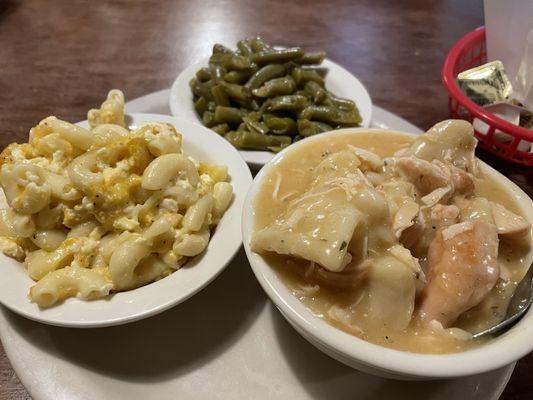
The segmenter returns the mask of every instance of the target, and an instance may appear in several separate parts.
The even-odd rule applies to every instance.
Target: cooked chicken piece
[[[462,120],[448,120],[437,123],[424,134],[417,138],[409,149],[408,154],[428,161],[439,160],[446,163],[450,163],[459,168],[467,172],[476,174],[476,165],[474,152],[477,141],[472,133],[474,133],[472,125],[466,121]]]
[[[417,203],[413,202],[408,202],[400,207],[396,213],[393,220],[392,228],[397,238],[399,238],[404,230],[414,225],[414,221],[420,211],[420,207]]]
[[[431,208],[430,215],[432,219],[437,220],[452,220],[455,222],[459,215],[460,211],[458,207],[454,205],[447,205],[437,204]]]
[[[425,197],[423,200],[427,205],[431,206],[442,200],[446,201],[452,196],[457,194],[466,195],[472,194],[474,190],[474,182],[473,175],[462,170],[450,164],[446,164],[438,160],[429,162],[412,156],[399,158],[395,160],[395,165],[401,176],[413,183],[419,191],[421,195]]]
[[[475,187],[474,178],[472,174],[451,165],[450,166],[452,181],[454,190],[454,194],[461,194],[466,196],[470,195],[474,193]]]
[[[449,163],[445,163],[439,160],[434,160],[431,162],[447,172],[451,178],[451,185],[453,188],[454,194],[461,194],[467,196],[473,193],[475,188],[474,178],[472,174],[460,169]]]
[[[436,189],[447,186],[450,182],[450,178],[449,170],[444,169],[428,161],[410,156],[412,157],[404,157],[396,159],[395,166],[400,174],[402,176],[414,185],[419,190],[421,195],[425,195],[432,192]]]
[[[413,255],[418,257],[423,256],[429,244],[424,240],[427,230],[427,226],[423,212],[419,212],[415,219],[413,221],[413,225],[405,229],[401,232],[399,240],[401,244],[410,250]]]
[[[440,187],[434,190],[430,193],[420,198],[421,202],[428,207],[432,207],[440,202],[446,202],[450,198],[452,194],[453,189],[450,184],[449,186]]]
[[[421,207],[420,211],[414,220],[412,225],[401,232],[400,238],[400,242],[411,251],[414,256],[419,257],[425,257],[428,248],[434,238],[437,231],[442,228],[453,225],[457,222],[459,214],[459,208],[454,205],[447,205],[437,204],[431,207]]]
[[[495,226],[484,221],[478,220],[473,222],[469,221],[453,225],[438,231],[428,251],[428,270],[427,275],[428,283],[424,291],[420,307],[422,319],[426,321],[437,320],[445,327],[450,326],[462,313],[479,304],[490,292],[498,280],[500,273],[497,260],[498,250],[498,238]]]
[[[491,210],[497,229],[499,235],[502,239],[523,241],[523,240],[528,238],[531,228],[531,224],[524,218],[512,212],[500,204],[494,202],[490,202]]]

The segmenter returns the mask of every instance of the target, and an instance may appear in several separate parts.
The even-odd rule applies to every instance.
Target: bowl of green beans
[[[329,131],[349,127],[368,127],[371,119],[372,103],[366,88],[355,76],[341,66],[325,58],[324,52],[306,52],[300,47],[274,47],[259,38],[238,41],[236,51],[215,43],[210,57],[188,67],[177,77],[171,89],[169,104],[173,115],[200,123],[218,133],[236,147],[248,164],[258,167],[269,162],[278,151],[303,138]]]

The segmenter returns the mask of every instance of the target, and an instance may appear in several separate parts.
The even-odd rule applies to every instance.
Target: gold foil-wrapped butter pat
[[[462,72],[458,74],[457,79],[458,85],[469,98],[476,103],[481,106],[492,104],[496,102],[509,100],[513,92],[512,86],[505,72],[504,66],[501,61],[497,60],[485,64]]]

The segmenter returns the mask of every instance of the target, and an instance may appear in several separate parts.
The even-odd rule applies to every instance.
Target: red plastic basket
[[[451,117],[465,119],[472,123],[474,119],[479,119],[489,126],[485,133],[475,129],[475,133],[479,140],[479,145],[488,151],[508,160],[527,166],[533,166],[533,153],[523,151],[518,148],[521,141],[529,143],[533,142],[533,131],[520,127],[502,119],[482,108],[469,99],[457,85],[456,80],[458,73],[482,64],[486,62],[486,44],[485,27],[480,27],[461,38],[452,48],[446,58],[442,71],[442,78],[449,95],[449,107]],[[498,130],[511,136],[511,140],[506,143],[499,142],[493,135]]]

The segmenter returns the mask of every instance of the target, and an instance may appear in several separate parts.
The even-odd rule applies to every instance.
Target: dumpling
[[[317,165],[314,172],[315,179],[311,189],[298,198],[292,201],[285,214],[271,225],[254,233],[251,244],[255,251],[273,251],[277,253],[291,255],[315,262],[330,271],[339,272],[350,262],[352,257],[348,249],[364,248],[351,243],[354,232],[358,225],[373,226],[386,223],[389,219],[389,210],[385,197],[367,183],[362,172],[356,168],[361,164],[356,155],[349,151],[342,151],[328,156]],[[359,240],[365,240],[365,232],[357,236]]]
[[[374,259],[368,270],[368,314],[373,324],[376,324],[387,329],[398,330],[404,329],[409,325],[414,310],[416,290],[416,276],[413,272],[413,268],[409,266],[395,257],[387,255]]]
[[[451,163],[456,167],[471,173],[475,173],[475,158],[474,153],[477,142],[475,138],[472,125],[466,121],[462,120],[446,120],[436,124],[424,134],[419,136],[412,145],[405,155],[411,155],[427,161],[431,161],[436,159],[446,163]]]
[[[318,192],[309,192],[302,198],[298,199],[296,204],[288,210],[286,215],[273,224],[254,233],[252,240],[252,245],[255,251],[273,251],[277,253],[291,255],[318,263],[329,271],[341,271],[350,261],[351,257],[347,251],[356,226],[361,222],[363,216],[352,203],[347,200],[345,192],[337,187],[329,188],[325,188]]]

